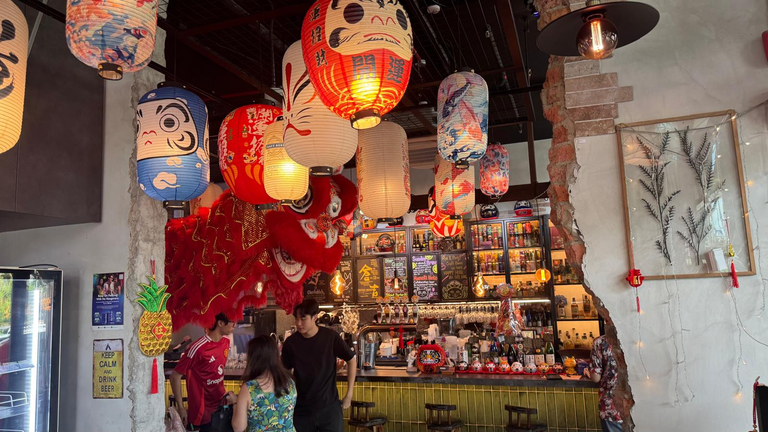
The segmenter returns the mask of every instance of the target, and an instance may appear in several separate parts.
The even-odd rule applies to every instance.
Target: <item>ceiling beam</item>
[[[250,24],[262,21],[266,21],[285,16],[304,14],[314,2],[310,1],[272,10],[265,11],[227,20],[201,26],[178,32],[180,37],[189,37],[201,34]]]
[[[513,61],[513,65],[522,66],[519,70],[515,71],[515,75],[518,86],[529,86],[528,75],[525,69],[526,66],[523,61],[522,52],[517,30],[513,9],[510,0],[496,0],[496,7],[507,42],[507,47]],[[524,98],[524,102],[526,113],[526,117],[531,121],[535,121],[535,114],[533,108],[532,98],[530,93]]]
[[[521,66],[509,66],[511,67],[506,67],[494,69],[483,71],[476,71],[474,72],[484,77],[488,77],[497,74],[505,72],[516,72],[525,69]],[[431,81],[427,82],[410,84],[408,88],[410,90],[416,90],[424,88],[429,88],[439,86],[442,80],[438,81]]]

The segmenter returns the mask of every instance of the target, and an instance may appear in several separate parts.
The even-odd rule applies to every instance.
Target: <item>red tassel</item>
[[[639,296],[636,295],[636,301],[637,309],[637,313],[641,313],[640,303]]]
[[[159,393],[158,382],[159,377],[158,376],[158,367],[157,358],[154,358],[153,361],[152,371],[151,394],[157,394]]]
[[[739,288],[739,284],[734,262],[732,260],[731,265],[731,270],[732,286],[735,288]]]

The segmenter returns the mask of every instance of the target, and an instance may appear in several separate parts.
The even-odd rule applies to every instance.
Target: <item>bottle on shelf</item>
[[[551,366],[554,365],[555,361],[555,350],[553,345],[551,341],[547,341],[545,348],[545,363]]]
[[[579,333],[575,333],[574,342],[574,347],[577,349],[582,349],[583,347],[582,343],[582,339],[580,338]]]
[[[532,346],[527,350],[525,352],[525,365],[531,364],[535,364],[535,352],[533,346]]]
[[[566,318],[566,314],[565,305],[561,304],[558,304],[557,309],[558,307],[558,318],[560,319],[564,319]]]
[[[543,363],[545,363],[545,355],[543,350],[541,347],[537,347],[534,352],[534,364],[538,366],[539,365]]]
[[[582,348],[585,349],[591,349],[592,347],[593,346],[589,343],[586,332],[582,334]]]
[[[594,343],[595,337],[594,339],[593,332],[590,331],[589,334],[589,336],[587,340],[590,347],[592,347]]]
[[[570,334],[567,330],[566,332],[566,338],[564,341],[563,346],[564,344],[564,349],[568,350],[576,348],[573,340]]]
[[[575,297],[572,298],[571,309],[571,318],[574,319],[578,319],[579,317],[579,308],[577,303],[576,302]]]
[[[588,294],[583,294],[582,299],[583,297],[582,306],[585,319],[586,318],[591,318],[592,314],[591,300]]]

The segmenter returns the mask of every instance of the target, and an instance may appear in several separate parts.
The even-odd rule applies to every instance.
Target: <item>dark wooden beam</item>
[[[482,194],[480,189],[476,189],[476,204],[491,204],[499,202],[504,202],[524,200],[530,200],[543,194],[549,186],[549,182],[539,183],[523,185],[517,185],[511,186],[506,194],[499,199],[492,199]],[[428,209],[428,195],[411,195],[411,205],[410,210]]]
[[[509,53],[513,60],[513,64],[517,66],[521,66],[521,69],[515,72],[516,81],[518,86],[529,86],[528,75],[525,69],[528,66],[523,63],[521,45],[518,36],[512,5],[510,0],[496,0],[496,9],[506,37]],[[524,98],[524,102],[526,113],[526,117],[531,121],[535,121],[535,115],[531,95],[529,94]]]
[[[313,1],[306,2],[271,10],[231,19],[201,26],[178,32],[181,37],[189,37],[201,34],[250,24],[258,22],[268,21],[277,18],[285,16],[304,14],[309,8]]]

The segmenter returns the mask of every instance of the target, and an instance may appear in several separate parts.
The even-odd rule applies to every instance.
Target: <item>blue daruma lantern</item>
[[[136,140],[138,180],[141,188],[151,198],[169,203],[188,201],[201,195],[208,186],[210,175],[208,125],[208,115],[206,106],[198,96],[183,88],[161,83],[158,89],[150,91],[141,98],[137,107],[137,136]]]
[[[467,69],[463,69],[444,79],[439,86],[438,97],[438,121],[437,142],[439,152],[442,158],[456,165],[457,168],[466,168],[470,164],[482,158],[485,153],[488,139],[488,121],[489,93],[487,84],[481,76]]]

